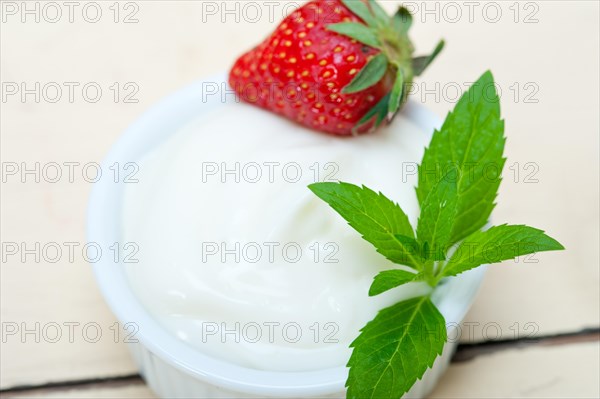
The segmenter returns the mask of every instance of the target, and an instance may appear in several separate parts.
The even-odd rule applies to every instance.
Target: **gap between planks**
[[[536,346],[556,346],[600,341],[600,328],[593,328],[571,333],[558,334],[539,337],[508,340],[489,341],[478,343],[467,343],[459,344],[451,362],[458,363],[467,362],[481,355],[487,355],[509,349],[521,349]],[[45,391],[49,393],[71,389],[114,388],[145,384],[139,373],[121,376],[102,378],[82,379],[69,381],[53,382],[37,385],[24,385],[0,390],[0,396],[8,395],[12,398],[24,397],[35,392]]]

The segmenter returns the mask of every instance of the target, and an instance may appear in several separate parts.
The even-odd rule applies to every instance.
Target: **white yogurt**
[[[416,183],[413,167],[419,161],[429,135],[400,114],[391,127],[370,135],[342,138],[313,132],[252,106],[236,103],[223,105],[191,122],[139,162],[138,183],[126,186],[123,216],[123,241],[139,244],[138,263],[128,263],[126,272],[133,291],[149,312],[168,330],[197,349],[211,356],[251,368],[278,371],[313,370],[344,365],[351,354],[348,347],[363,325],[374,317],[379,309],[428,289],[419,283],[404,286],[374,298],[368,298],[368,290],[373,278],[379,271],[396,267],[380,255],[332,209],[308,190],[307,185],[327,178],[365,185],[382,192],[399,203],[415,224],[418,207],[414,187]]]

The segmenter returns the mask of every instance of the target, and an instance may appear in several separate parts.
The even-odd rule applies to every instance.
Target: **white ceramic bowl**
[[[139,342],[129,345],[141,373],[149,385],[160,397],[169,398],[250,397],[345,397],[344,386],[347,375],[347,368],[342,363],[339,367],[305,372],[278,372],[250,369],[209,357],[171,334],[154,320],[135,297],[128,284],[123,265],[106,257],[93,265],[98,285],[111,309],[122,323],[136,323],[139,328],[136,337]],[[161,101],[130,126],[114,146],[103,163],[103,171],[116,162],[123,164],[137,161],[153,148],[157,146],[191,119],[222,105],[221,95],[206,96],[203,90],[215,83],[224,84],[226,80],[223,75],[192,84]],[[88,241],[97,243],[103,248],[108,248],[116,242],[122,243],[121,231],[123,183],[115,183],[109,179],[101,179],[93,188],[89,205],[87,233]],[[437,288],[433,298],[450,326],[460,323],[471,305],[483,277],[484,269],[478,268],[454,278]],[[405,397],[421,398],[429,393],[447,366],[457,343],[449,342],[444,349],[444,353]],[[426,132],[432,132],[440,123],[439,118],[419,104],[410,101],[404,109],[404,115],[414,121]],[[449,327],[449,336],[455,335],[455,327]]]

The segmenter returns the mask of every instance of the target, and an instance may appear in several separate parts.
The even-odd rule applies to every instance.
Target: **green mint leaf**
[[[400,234],[396,234],[395,236],[397,240],[401,242],[405,248],[406,248],[411,251],[412,254],[416,254],[420,256],[421,252],[420,246],[416,239],[412,237],[407,236]]]
[[[441,40],[437,45],[433,52],[430,55],[426,56],[417,57],[412,60],[412,64],[413,72],[415,76],[420,76],[424,71],[435,59],[443,49],[445,45],[444,40]]]
[[[401,235],[396,235],[396,238],[403,243],[406,248],[411,250],[411,253],[415,254],[422,262],[423,264],[427,263],[425,261],[433,259],[434,260],[445,260],[445,253],[438,250],[437,253],[432,253],[432,250],[430,248],[430,243],[427,241],[418,241],[415,239]]]
[[[352,22],[343,22],[341,23],[331,24],[327,26],[327,29],[345,36],[349,37],[369,46],[376,48],[380,48],[381,44],[375,33],[368,27],[360,23]]]
[[[428,255],[424,256],[428,259],[432,257],[436,260],[441,260],[445,259],[445,254],[450,243],[450,241],[454,218],[456,214],[458,200],[457,193],[456,176],[447,175],[437,183],[433,187],[421,205],[421,211],[417,227],[417,241],[423,245],[427,244],[428,248],[426,252],[432,252],[433,256]]]
[[[447,338],[445,319],[427,296],[404,301],[380,311],[377,316],[362,329],[360,335],[351,345],[353,352],[348,364],[350,368],[347,384],[348,389],[347,398],[399,398],[410,389],[417,379],[421,378],[427,369],[432,366],[437,356],[441,354]]]
[[[384,54],[380,53],[374,57],[365,65],[348,85],[343,88],[341,92],[346,94],[359,92],[373,86],[379,82],[387,72],[388,64],[388,59]]]
[[[374,16],[369,7],[363,0],[342,0],[342,3],[352,12],[357,16],[363,20],[366,24],[372,27],[379,27],[377,18]]]
[[[409,11],[406,7],[400,6],[393,18],[392,23],[393,28],[398,34],[403,35],[407,33],[410,28],[412,24],[412,16]]]
[[[368,292],[371,297],[410,282],[423,281],[435,288],[442,278],[454,276],[483,264],[495,263],[531,253],[565,249],[561,244],[540,230],[522,225],[501,225],[485,231],[480,230],[486,223],[493,208],[504,163],[504,123],[501,119],[499,102],[491,72],[486,72],[465,94],[447,117],[441,129],[435,132],[419,167],[419,182],[416,190],[421,210],[415,235],[407,217],[397,204],[370,189],[345,183],[319,183],[309,186],[314,193],[329,204],[389,260],[412,267],[417,273],[398,269],[384,271],[376,275]],[[444,318],[426,295],[404,301],[383,310],[361,330],[361,334],[351,345],[353,352],[348,364],[349,370],[347,398],[398,398],[408,391],[441,354],[447,338]],[[378,125],[399,101],[397,92],[391,91],[362,118],[358,126],[375,118]],[[461,243],[446,262],[447,249],[457,242]],[[423,56],[420,72],[430,62]],[[437,55],[444,43],[440,43],[432,56]]]
[[[401,68],[398,68],[395,81],[390,95],[390,100],[388,106],[388,119],[390,119],[395,115],[398,110],[400,106],[403,95],[404,87],[404,74]]]
[[[474,268],[480,265],[500,262],[506,260],[513,259],[519,256],[545,251],[564,250],[563,246],[554,239],[548,236],[541,230],[523,225],[502,225],[493,227],[486,231],[477,231],[466,238],[458,247],[444,268],[442,274],[446,276],[453,276]]]
[[[435,131],[429,146],[425,151],[419,170],[419,181],[417,189],[417,196],[421,207],[437,182],[452,169],[458,172],[456,185],[458,198],[457,211],[450,240],[450,245],[457,242],[485,225],[495,205],[494,201],[501,181],[500,177],[504,164],[503,152],[505,143],[504,124],[500,117],[500,108],[492,74],[488,71],[463,95],[454,109],[447,117],[440,131]]]
[[[414,281],[419,277],[419,275],[408,271],[397,269],[382,271],[377,275],[375,277],[369,291],[369,296],[375,296],[401,285]]]
[[[309,186],[310,190],[334,209],[357,231],[361,234],[364,239],[374,245],[378,252],[394,263],[402,264],[418,269],[420,268],[420,262],[406,245],[397,239],[395,235],[400,234],[414,239],[414,233],[407,216],[397,204],[387,198],[382,193],[377,193],[366,187],[360,187],[347,183],[316,183]]]
[[[372,13],[376,18],[379,24],[379,26],[386,26],[390,23],[390,18],[386,11],[379,5],[377,1],[373,0],[369,0],[369,5],[371,9]]]

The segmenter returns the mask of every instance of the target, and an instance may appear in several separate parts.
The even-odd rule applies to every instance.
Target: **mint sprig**
[[[426,281],[433,289],[445,278],[449,278],[484,264],[495,263],[538,252],[565,249],[561,244],[538,229],[522,225],[502,225],[483,230],[494,207],[504,165],[504,123],[500,116],[500,108],[492,74],[488,71],[466,92],[446,119],[440,130],[435,132],[419,166],[417,194],[421,210],[415,234],[407,216],[397,204],[380,193],[348,183],[316,183],[308,187],[334,209],[380,253],[392,262],[408,267],[382,271],[374,279],[368,294],[374,296],[411,282]],[[442,352],[446,339],[445,320],[430,298],[430,294],[403,301],[382,310],[363,329],[351,345],[353,352],[348,364],[347,398],[398,398],[408,391]],[[409,24],[400,13],[397,25]]]

